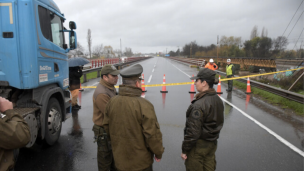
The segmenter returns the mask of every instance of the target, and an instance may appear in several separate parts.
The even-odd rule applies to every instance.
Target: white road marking
[[[154,68],[152,71],[153,74],[154,70]]]
[[[152,78],[152,75],[150,75],[148,82],[149,84]]]
[[[191,77],[191,76],[187,74],[177,67],[173,64],[171,63],[173,66],[183,73],[189,77]]]
[[[228,104],[236,109],[246,117],[252,121],[265,130],[270,134],[274,136],[276,138],[281,142],[291,149],[299,154],[303,157],[304,157],[304,152],[280,136],[258,121],[251,117],[251,116],[240,109],[220,96],[219,96],[222,100]],[[181,70],[171,63],[174,66],[183,73],[189,77],[192,77],[190,76]]]
[[[229,102],[225,99],[221,97],[220,97],[222,100],[236,109],[249,119],[256,123],[258,125],[265,130],[270,134],[272,135],[284,144],[299,154],[303,157],[304,157],[304,152],[296,147],[280,136],[273,131],[268,128],[264,125],[250,116],[246,113],[234,105]]]

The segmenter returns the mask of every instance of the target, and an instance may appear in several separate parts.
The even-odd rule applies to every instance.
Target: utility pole
[[[218,48],[219,40],[219,36],[217,36],[217,63],[218,61]]]
[[[192,55],[192,44],[191,42],[190,49],[190,59]]]
[[[122,58],[122,47],[121,38],[120,41],[120,55]]]

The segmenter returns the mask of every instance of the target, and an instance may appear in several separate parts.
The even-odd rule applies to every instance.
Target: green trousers
[[[151,166],[141,171],[153,171],[152,164]],[[119,170],[118,169],[118,171],[119,171]]]
[[[203,140],[199,139],[201,140],[198,140],[195,147],[191,149],[191,151],[187,154],[187,158],[185,162],[186,170],[187,171],[214,171],[216,168],[216,163],[215,154],[217,147],[217,141],[213,142]]]
[[[110,149],[109,148],[107,140],[103,137],[105,132],[103,128],[104,127],[102,127],[95,125],[94,124],[93,129],[94,135],[97,142],[98,149],[97,152],[98,170],[101,171],[116,171],[112,150]]]
[[[232,91],[233,87],[233,80],[229,80],[228,83],[228,90],[231,91]],[[230,76],[227,76],[227,78],[232,78],[231,74]]]

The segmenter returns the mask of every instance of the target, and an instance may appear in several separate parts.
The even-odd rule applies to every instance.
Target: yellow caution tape
[[[243,78],[254,77],[266,75],[271,75],[273,74],[286,72],[291,71],[300,70],[304,69],[304,67],[301,68],[293,69],[281,71],[267,73],[252,75],[238,77],[230,78],[220,79],[220,81],[225,81],[239,79]]]
[[[265,75],[270,75],[278,73],[286,72],[289,71],[300,70],[304,69],[304,67],[302,68],[300,68],[287,70],[274,72],[261,74],[252,75],[237,77],[230,78],[220,79],[220,81],[224,81],[240,79],[242,78],[255,77]],[[175,83],[159,84],[144,85],[141,87],[155,87],[168,86],[185,85],[194,84],[194,82],[184,82],[180,83]],[[82,88],[96,88],[96,86],[82,86]],[[115,88],[119,88],[119,86],[115,86]]]

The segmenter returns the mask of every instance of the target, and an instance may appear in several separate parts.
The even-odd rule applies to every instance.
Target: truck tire
[[[48,103],[45,120],[46,127],[45,128],[45,140],[46,144],[50,145],[50,146],[54,144],[59,138],[61,132],[62,122],[62,113],[58,100],[55,98],[51,98]]]

